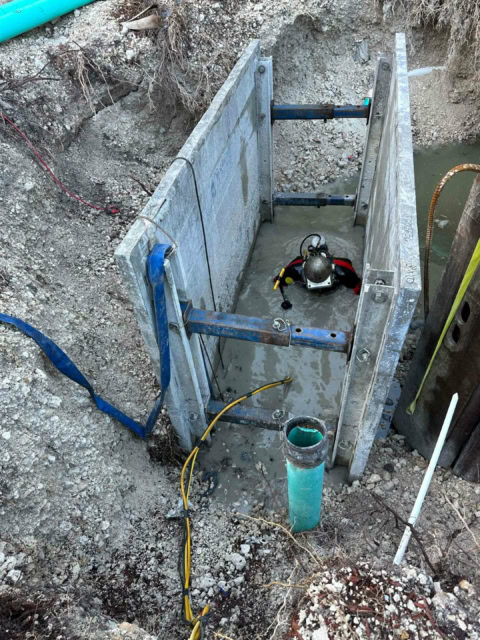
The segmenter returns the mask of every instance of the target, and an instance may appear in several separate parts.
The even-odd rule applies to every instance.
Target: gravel
[[[194,116],[180,105],[172,106],[153,80],[158,67],[159,34],[126,32],[121,25],[141,10],[138,0],[102,0],[2,45],[0,60],[0,109],[28,135],[66,187],[99,207],[115,202],[121,214],[112,217],[68,198],[37,163],[25,143],[5,122],[0,128],[0,150],[6,160],[0,168],[0,309],[33,324],[56,341],[73,359],[99,393],[137,420],[144,420],[159,391],[113,257],[114,251],[188,135]],[[182,522],[166,515],[178,516],[179,455],[172,444],[168,416],[163,412],[153,438],[145,444],[93,406],[86,392],[56,371],[32,341],[2,323],[0,333],[0,626],[6,639],[23,638],[26,631],[41,639],[187,638],[189,631],[180,616],[181,592],[177,564]],[[374,490],[405,516],[413,504],[426,462],[411,454],[403,438],[393,435],[375,446],[364,480],[325,490],[323,526],[305,541],[313,548],[317,564],[270,521],[286,523],[286,512],[265,513],[261,503],[251,508],[254,521],[224,509],[214,496],[205,497],[200,476],[195,478],[192,495],[193,541],[192,601],[196,612],[211,602],[210,628],[234,638],[273,638],[291,630],[299,597],[318,598],[323,584],[333,585],[328,597],[340,598],[344,568],[331,566],[331,557],[345,557],[345,566],[380,578],[376,564],[390,563],[401,533],[392,516],[381,512],[371,496]],[[202,99],[207,104],[251,37],[260,37],[265,55],[274,55],[275,97],[278,102],[357,102],[367,95],[372,83],[376,53],[392,46],[393,19],[366,0],[281,0],[277,2],[184,2],[188,86],[210,74]],[[440,566],[442,596],[432,596],[430,583],[423,585],[424,561],[413,543],[406,559],[419,573],[407,583],[432,600],[431,614],[469,635],[478,599],[478,550],[471,535],[445,500],[446,494],[478,538],[479,490],[446,472],[437,472],[418,527],[432,560]],[[309,190],[341,177],[354,176],[360,166],[365,124],[335,121],[326,123],[282,123],[275,126],[276,179],[279,190]],[[421,76],[412,81],[417,140],[461,138],[472,121],[475,104],[459,102],[465,83],[448,94],[447,124],[429,107],[437,102],[435,84],[422,94],[433,78]],[[415,54],[418,67],[442,53],[427,41]],[[399,370],[406,371],[421,325],[410,333]],[[304,627],[317,640],[323,636],[318,613],[318,628]],[[303,590],[288,589],[289,578],[305,585]],[[461,125],[454,114],[466,112]]]

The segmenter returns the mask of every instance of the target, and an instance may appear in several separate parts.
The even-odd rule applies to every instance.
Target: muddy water
[[[415,151],[415,168],[418,224],[422,264],[422,270],[425,245],[425,236],[429,205],[434,190],[439,180],[454,166],[465,163],[480,163],[480,143],[474,144],[457,144]],[[457,175],[449,181],[441,193],[436,210],[436,223],[434,224],[430,279],[431,285],[430,300],[432,300],[443,270],[447,261],[452,241],[473,181],[475,174],[471,172],[466,172]],[[438,221],[442,226],[438,227]]]
[[[333,291],[317,294],[308,292],[297,286],[287,287],[286,294],[294,306],[290,311],[281,310],[281,293],[272,291],[272,279],[283,265],[298,254],[300,242],[308,233],[318,232],[325,235],[331,252],[336,256],[350,257],[357,271],[361,269],[363,250],[363,228],[352,226],[352,209],[345,207],[317,208],[277,208],[274,224],[262,224],[245,278],[236,311],[241,314],[272,318],[281,317],[293,323],[339,330],[351,329],[358,300],[351,291],[341,287]],[[340,395],[345,367],[345,356],[298,347],[284,348],[258,345],[231,340],[226,343],[224,354],[226,372],[219,371],[219,382],[228,400],[270,381],[291,375],[295,378],[285,398],[283,388],[265,392],[248,401],[255,406],[282,408],[296,415],[304,414],[330,418],[338,414]],[[218,485],[214,495],[217,500],[235,508],[247,511],[255,500],[265,502],[270,507],[286,506],[286,473],[280,435],[274,432],[238,425],[221,424],[213,435],[211,450],[202,453],[200,461],[204,470],[218,472]],[[480,162],[480,144],[467,145],[452,145],[415,151],[415,164],[418,220],[422,265],[424,256],[426,222],[430,200],[437,183],[449,169],[456,165],[469,162]],[[473,180],[473,174],[464,173],[454,177],[442,192],[436,214],[431,261],[431,284],[433,293],[446,263],[453,237]],[[355,193],[358,179],[339,181],[329,186],[329,193]],[[345,470],[338,468],[326,474],[326,485],[345,479]]]
[[[301,241],[307,234],[317,232],[325,236],[331,253],[337,257],[349,257],[359,272],[362,264],[364,229],[353,225],[353,211],[351,207],[306,208],[278,207],[273,224],[266,223],[261,226],[236,309],[236,313],[267,318],[282,318],[294,324],[338,330],[351,330],[359,297],[344,287],[322,293],[309,292],[297,285],[290,286],[284,291],[294,307],[286,312],[281,307],[281,293],[273,290],[272,279],[286,263],[298,255]],[[294,379],[286,395],[284,387],[264,392],[248,400],[247,404],[275,409],[282,408],[296,415],[308,415],[329,418],[338,414],[341,387],[345,369],[346,355],[300,347],[278,347],[228,340],[224,350],[225,372],[219,371],[219,383],[229,397],[236,397],[265,383],[291,375]],[[221,424],[217,429],[212,441],[212,449],[202,455],[201,462],[205,470],[218,472],[218,486],[215,493],[218,500],[247,509],[253,500],[266,501],[272,506],[284,503],[286,471],[279,433],[246,426]],[[329,184],[329,193],[355,193],[357,178]]]

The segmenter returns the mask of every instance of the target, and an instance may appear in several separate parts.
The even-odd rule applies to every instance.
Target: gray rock
[[[241,571],[245,568],[246,564],[246,560],[241,554],[237,553],[233,553],[228,556],[228,559],[233,565],[237,571]]]
[[[6,582],[12,585],[16,584],[20,579],[22,574],[20,570],[15,569],[11,569],[8,573],[6,577]]]
[[[370,58],[368,43],[365,39],[360,43],[359,43],[354,54],[354,61],[359,63],[364,64],[368,62]]]

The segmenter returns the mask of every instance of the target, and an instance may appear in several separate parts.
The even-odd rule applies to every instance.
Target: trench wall
[[[405,36],[397,33],[388,96],[369,201],[364,260],[364,281],[357,313],[355,338],[343,392],[339,431],[345,451],[343,463],[350,465],[350,478],[355,479],[363,473],[388,394],[405,338],[414,312],[421,287],[412,141]]]
[[[259,42],[254,40],[247,48],[161,181],[151,199],[118,248],[116,258],[129,292],[147,349],[159,380],[160,364],[151,294],[146,272],[147,256],[155,243],[171,244],[173,238],[178,248],[171,261],[178,295],[191,299],[195,308],[214,309],[211,291],[201,216],[205,230],[213,289],[217,310],[229,312],[235,303],[244,270],[261,220],[259,175],[262,170],[259,154],[257,109]],[[198,335],[190,338],[193,363],[189,361],[178,335],[170,331],[172,362],[172,380],[166,399],[170,416],[184,446],[189,449],[191,442],[189,433],[202,433],[204,425],[204,410],[200,403],[210,396]],[[169,321],[175,316],[171,290],[167,295],[167,309]],[[209,337],[206,341],[210,355],[214,355],[215,339]],[[195,393],[190,394],[188,386],[194,387]],[[198,190],[198,199],[195,187],[195,177]]]

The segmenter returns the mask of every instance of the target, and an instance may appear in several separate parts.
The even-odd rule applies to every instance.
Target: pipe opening
[[[323,439],[323,436],[318,430],[307,427],[298,426],[293,428],[290,432],[287,437],[289,442],[294,445],[302,448],[309,447],[313,446],[318,443]]]
[[[326,426],[323,421],[313,417],[303,416],[299,416],[286,421],[284,428],[284,435],[286,446],[286,459],[296,466],[303,468],[311,468],[319,465],[325,462],[328,454],[328,436]]]

